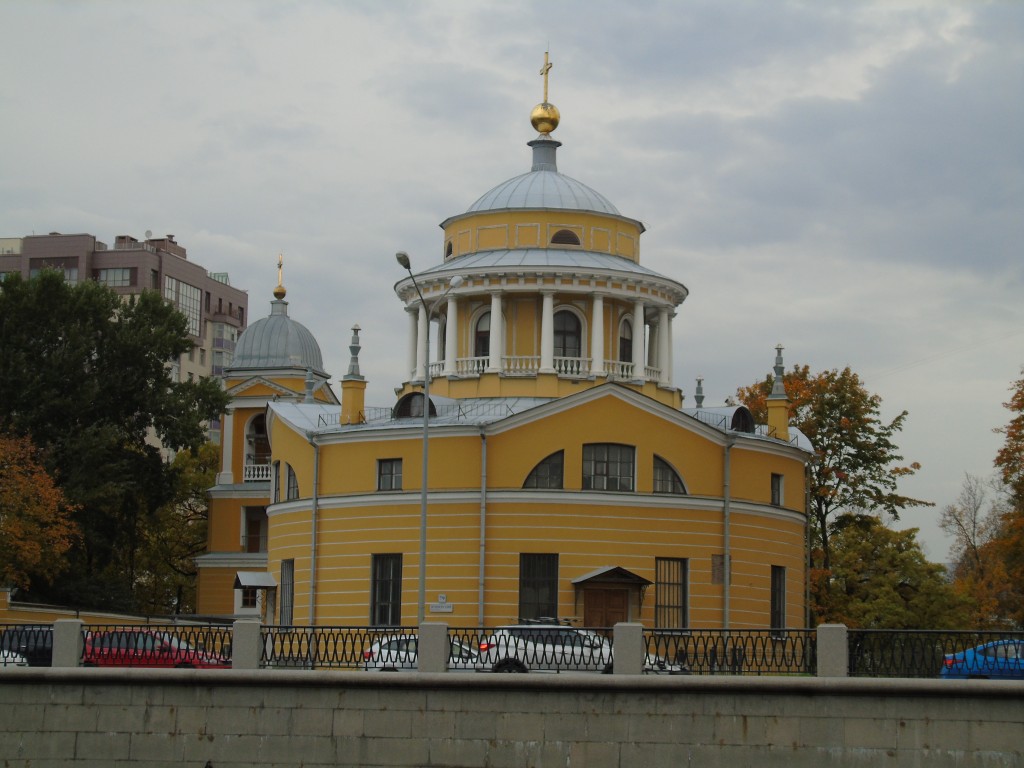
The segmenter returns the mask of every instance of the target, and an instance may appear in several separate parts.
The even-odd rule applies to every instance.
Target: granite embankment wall
[[[927,766],[1024,766],[1024,682],[543,674],[518,675],[218,670],[165,670],[21,668],[0,670],[0,764],[6,768],[49,768],[53,766],[192,766],[208,768],[235,766],[444,766],[450,768],[640,768],[667,766],[786,766]]]

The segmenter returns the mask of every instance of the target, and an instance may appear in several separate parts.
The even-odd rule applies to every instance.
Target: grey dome
[[[485,194],[469,207],[467,213],[514,208],[547,208],[592,211],[619,216],[619,211],[608,199],[583,183],[555,171],[535,170],[505,181]]]
[[[547,137],[542,137],[528,143],[533,150],[533,161],[531,171],[506,181],[486,193],[470,206],[467,213],[518,208],[543,208],[591,211],[619,216],[619,211],[607,198],[584,184],[557,171],[556,152],[561,143]]]
[[[237,342],[232,364],[228,368],[262,369],[294,368],[311,369],[322,373],[323,367],[321,350],[312,333],[305,326],[287,316],[287,302],[279,299],[272,301],[271,315],[252,324],[242,333]]]

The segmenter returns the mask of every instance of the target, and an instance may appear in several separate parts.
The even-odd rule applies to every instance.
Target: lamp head
[[[404,269],[409,270],[411,269],[411,265],[409,257],[407,253],[402,251],[398,251],[395,256],[397,261]]]
[[[465,282],[463,277],[460,275],[455,275],[450,279],[448,286],[449,289],[454,289],[458,287]]]

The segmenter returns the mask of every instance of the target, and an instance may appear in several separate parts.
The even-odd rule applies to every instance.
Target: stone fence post
[[[232,669],[256,670],[260,667],[262,644],[261,622],[252,619],[234,620],[232,630],[231,655]]]
[[[848,628],[842,624],[822,624],[817,627],[817,677],[847,677],[849,672]]]
[[[417,654],[418,672],[437,673],[446,672],[451,651],[447,624],[438,622],[422,623],[419,627]]]
[[[630,623],[622,622],[615,625],[613,629],[613,641],[614,653],[613,674],[639,675],[643,673],[646,656],[643,637],[643,625],[639,623]]]
[[[52,667],[78,667],[81,661],[84,644],[82,633],[83,621],[76,619],[58,619],[53,622],[53,644]]]

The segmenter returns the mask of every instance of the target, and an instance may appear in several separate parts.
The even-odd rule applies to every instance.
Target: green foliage
[[[916,463],[906,465],[893,438],[902,430],[907,414],[905,410],[887,423],[880,417],[881,397],[867,391],[857,374],[848,368],[811,374],[809,366],[795,366],[784,377],[784,386],[790,402],[790,420],[812,443],[815,455],[809,470],[809,493],[814,524],[815,549],[820,555],[814,565],[827,571],[830,566],[832,549],[830,545],[831,521],[841,511],[883,513],[897,520],[903,508],[932,505],[928,502],[905,496],[898,491],[898,479],[913,474],[921,466]],[[761,422],[766,418],[766,399],[772,388],[774,377],[769,375],[767,379],[737,392],[739,398]]]
[[[172,466],[174,476],[173,499],[160,507],[144,527],[139,553],[138,571],[140,575],[136,588],[136,601],[145,614],[191,613],[195,611],[195,593],[196,569],[194,558],[206,550],[208,512],[207,489],[214,485],[220,462],[220,452],[218,446],[206,442],[197,452],[181,452],[176,456]]]
[[[0,288],[0,431],[29,436],[40,449],[44,465],[77,510],[76,521],[83,539],[69,554],[70,577],[40,590],[32,597],[82,606],[128,610],[136,609],[137,558],[143,530],[157,510],[174,498],[174,474],[150,439],[154,435],[167,449],[196,451],[205,439],[204,422],[221,413],[228,399],[216,381],[173,382],[166,364],[192,348],[185,318],[155,292],[125,297],[91,280],[69,286],[58,272],[47,271],[28,281],[9,275]]]
[[[877,629],[939,629],[965,627],[968,622],[968,600],[955,592],[947,580],[944,568],[927,560],[916,539],[917,529],[892,530],[872,515],[851,514],[839,516],[834,527],[831,577],[825,584],[824,593],[817,596],[819,622],[839,622],[851,627]]]

